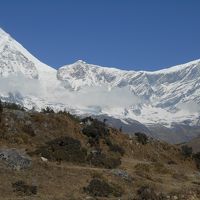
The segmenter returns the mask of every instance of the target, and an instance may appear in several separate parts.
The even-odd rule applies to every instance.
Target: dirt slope
[[[44,200],[111,199],[133,200],[148,199],[184,199],[191,200],[200,199],[199,180],[200,174],[193,159],[184,157],[177,146],[171,145],[148,138],[144,143],[136,137],[130,137],[115,129],[107,127],[104,123],[89,118],[82,122],[77,118],[67,113],[59,113],[55,114],[50,111],[46,111],[42,113],[22,111],[18,109],[5,108],[1,111],[0,134],[0,150],[13,149],[22,154],[22,158],[26,157],[31,160],[31,166],[23,169],[20,168],[21,164],[15,168],[10,167],[8,160],[4,159],[0,159],[0,199],[8,200],[29,200],[33,199]]]

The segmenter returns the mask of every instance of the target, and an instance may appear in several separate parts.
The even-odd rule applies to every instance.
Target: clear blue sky
[[[115,66],[123,69],[138,70],[154,70],[193,60],[200,58],[200,0],[62,0],[0,0],[0,26],[9,33],[32,53],[42,61],[56,68],[73,62],[79,59],[85,60],[87,62],[107,66]]]

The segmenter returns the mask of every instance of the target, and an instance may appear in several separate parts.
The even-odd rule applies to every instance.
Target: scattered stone
[[[47,162],[49,160],[47,158],[43,157],[41,157],[41,159],[43,162]]]
[[[20,170],[29,168],[31,165],[31,159],[26,155],[15,149],[1,149],[0,152],[0,161],[2,161],[10,167],[11,169]]]
[[[94,198],[90,196],[88,196],[84,199],[89,200],[94,200]]]
[[[113,168],[112,173],[117,176],[122,178],[123,179],[127,181],[131,181],[130,182],[134,179],[125,171],[120,169],[114,169]]]

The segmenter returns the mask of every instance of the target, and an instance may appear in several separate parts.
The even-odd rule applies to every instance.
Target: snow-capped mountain
[[[63,109],[68,109],[78,114],[107,115],[120,119],[125,122],[129,119],[136,120],[149,126],[153,124],[161,124],[169,127],[176,123],[183,123],[189,125],[198,125],[200,118],[200,60],[193,61],[188,63],[165,69],[153,72],[141,71],[127,71],[114,68],[103,67],[87,63],[81,60],[69,65],[63,66],[57,70],[44,64],[32,55],[21,45],[17,42],[7,33],[0,29],[0,93],[2,100],[14,101],[21,104],[30,109],[34,106],[39,110],[43,107],[50,106],[56,110]]]
[[[131,92],[133,100],[127,101],[128,105],[125,105],[121,112],[122,115],[135,119],[141,122],[150,123],[152,122],[157,123],[167,123],[181,121],[188,119],[193,119],[199,116],[200,108],[199,106],[200,102],[200,60],[195,61],[162,70],[153,72],[137,71],[126,71],[113,68],[107,68],[89,64],[82,61],[77,61],[76,63],[62,67],[58,71],[57,75],[58,79],[64,83],[65,87],[76,91],[80,91],[87,87],[102,87],[106,88],[109,92],[117,88],[121,90],[125,89]],[[116,112],[109,107],[104,109],[104,113],[108,114],[111,112]],[[118,98],[124,98],[119,93]]]

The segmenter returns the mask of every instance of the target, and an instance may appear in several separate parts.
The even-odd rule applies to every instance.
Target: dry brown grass
[[[138,144],[136,139],[131,139],[127,136],[114,129],[110,128],[110,134],[109,138],[112,142],[124,148],[125,152],[121,160],[122,164],[118,167],[123,169],[133,177],[133,181],[129,182],[113,174],[111,170],[92,166],[86,163],[82,165],[65,162],[43,162],[38,155],[32,156],[33,164],[31,168],[23,171],[13,171],[0,163],[0,178],[1,182],[0,187],[0,199],[5,200],[32,200],[82,200],[89,196],[84,192],[83,188],[86,187],[92,178],[102,178],[109,183],[114,183],[121,186],[123,192],[122,199],[127,200],[136,198],[138,188],[145,185],[155,188],[156,192],[163,192],[168,194],[173,191],[179,191],[183,188],[195,189],[199,187],[198,182],[198,175],[196,166],[193,160],[189,159],[184,160],[179,149],[175,146],[156,141],[151,141],[145,145]],[[82,147],[89,149],[88,138],[81,133],[82,126],[78,121],[67,115],[50,113],[52,114],[36,113],[28,114],[28,119],[35,131],[35,136],[32,136],[23,130],[24,124],[27,120],[23,120],[15,118],[11,111],[7,111],[2,115],[14,123],[16,129],[16,133],[10,132],[7,126],[1,124],[0,134],[5,137],[0,137],[0,146],[12,148],[25,149],[30,152],[45,144],[49,141],[61,137],[73,137],[81,142]],[[30,185],[36,185],[38,189],[38,193],[32,197],[32,196],[19,195],[13,192],[12,183],[21,180]],[[104,153],[110,152],[109,148],[101,138],[100,145]],[[115,198],[103,198],[104,200],[109,199],[117,199]],[[174,164],[168,164],[172,159]]]

